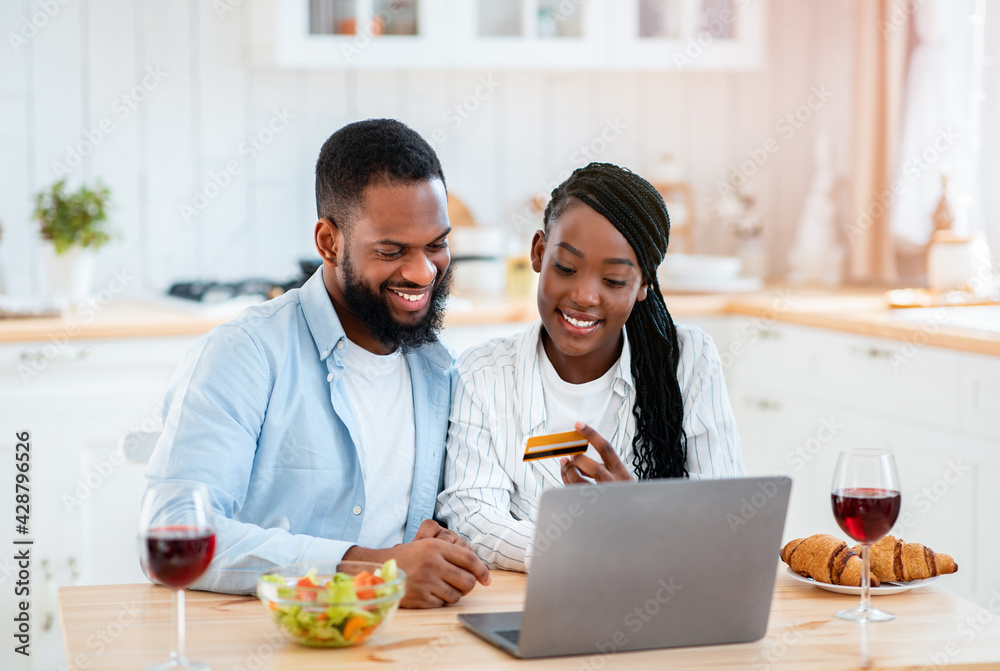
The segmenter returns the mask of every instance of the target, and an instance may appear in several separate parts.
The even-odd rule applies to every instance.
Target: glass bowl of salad
[[[344,647],[362,644],[391,618],[405,592],[405,572],[397,568],[394,558],[382,564],[356,561],[290,564],[278,567],[261,575],[257,582],[257,595],[282,633],[300,644],[315,647]]]

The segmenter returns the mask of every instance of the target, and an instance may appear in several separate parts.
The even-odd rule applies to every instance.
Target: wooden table
[[[651,669],[860,669],[863,645],[874,668],[919,668],[1000,669],[1000,594],[991,612],[951,594],[939,583],[902,594],[875,598],[879,607],[899,615],[894,621],[862,626],[833,617],[834,611],[855,605],[857,597],[832,594],[790,579],[780,564],[766,638],[754,643],[600,655],[518,661],[476,638],[457,623],[456,613],[517,610],[523,607],[525,575],[495,570],[490,588],[479,586],[457,606],[425,611],[400,610],[382,634],[361,647],[336,650],[308,649],[282,639],[262,605],[254,598],[199,592],[187,592],[188,657],[211,664],[216,671],[257,671],[261,669],[400,668],[486,669],[537,666],[552,669],[646,668]],[[60,588],[59,609],[68,663],[77,669],[134,670],[167,657],[172,636],[172,592],[161,586],[135,584]]]

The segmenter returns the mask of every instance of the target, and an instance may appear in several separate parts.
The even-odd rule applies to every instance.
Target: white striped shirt
[[[508,337],[493,339],[466,351],[457,362],[447,442],[445,487],[438,499],[438,515],[475,550],[491,568],[525,571],[530,567],[530,546],[541,493],[546,488],[563,486],[558,459],[553,458],[524,463],[522,459],[528,437],[547,434],[543,386],[538,357],[541,320],[525,331]],[[711,338],[698,328],[677,324],[680,358],[677,373],[683,401],[683,427],[687,438],[688,472],[706,477],[740,477],[746,473],[717,348]],[[605,437],[634,476],[632,439],[635,433],[635,419],[632,412],[635,390],[632,378],[629,345],[627,336],[611,391],[618,407],[618,426],[612,435]]]

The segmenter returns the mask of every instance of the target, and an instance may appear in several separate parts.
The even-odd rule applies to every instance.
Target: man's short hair
[[[365,188],[376,183],[409,183],[437,178],[444,182],[444,175],[438,158],[432,147],[416,132],[404,124],[394,119],[370,119],[346,125],[331,135],[323,145],[316,166],[316,190],[317,212],[319,218],[328,218],[343,230],[348,230],[358,216]]]

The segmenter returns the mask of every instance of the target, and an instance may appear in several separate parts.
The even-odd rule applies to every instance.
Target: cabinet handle
[[[44,583],[45,592],[43,596],[43,601],[45,605],[45,609],[42,626],[43,631],[50,631],[55,621],[56,599],[58,586],[56,580],[54,567],[51,561],[47,559],[43,559],[41,563],[45,578]]]
[[[782,411],[783,405],[780,401],[776,401],[767,399],[748,399],[747,404],[761,411]]]
[[[867,347],[857,346],[853,346],[850,350],[854,353],[872,359],[880,359],[878,358],[888,359],[892,358],[894,354],[893,350],[871,346]]]
[[[71,586],[79,586],[81,573],[79,562],[77,558],[71,556],[68,560],[71,576],[71,580],[70,582]]]
[[[22,350],[20,354],[21,361],[32,362],[39,362],[51,360],[88,360],[93,358],[94,352],[91,348],[83,347],[69,347],[67,346],[57,351],[55,355],[51,357],[45,354],[44,349],[30,349]]]
[[[779,340],[783,338],[784,334],[780,330],[770,329],[765,328],[758,331],[759,339],[766,340]]]

